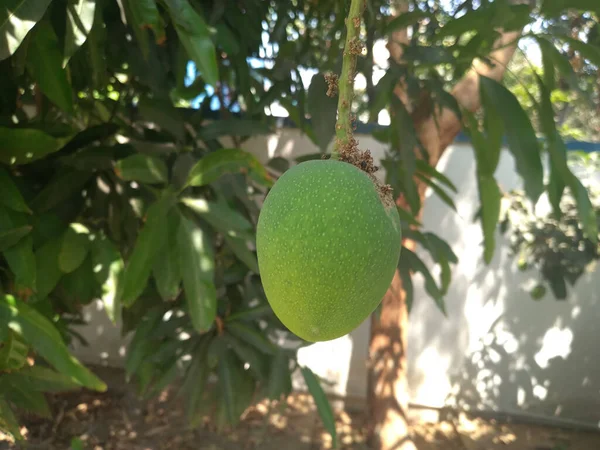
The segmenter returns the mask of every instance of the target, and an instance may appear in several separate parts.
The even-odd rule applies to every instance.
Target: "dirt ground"
[[[72,438],[80,438],[84,449],[97,450],[236,450],[240,449],[283,450],[318,450],[331,448],[331,439],[322,427],[311,398],[304,394],[295,394],[289,397],[287,404],[272,406],[270,412],[264,403],[256,405],[245,412],[241,425],[234,430],[218,434],[208,418],[195,429],[187,427],[181,401],[167,390],[151,401],[140,401],[131,386],[125,384],[122,372],[105,370],[97,371],[110,387],[107,393],[99,394],[85,391],[54,396],[50,398],[53,418],[49,420],[24,416],[23,434],[28,438],[27,446],[19,446],[0,433],[0,450],[24,449],[31,450],[69,450]],[[505,424],[461,415],[456,418],[435,423],[412,424],[414,442],[419,450],[600,450],[600,433],[594,433],[518,424]],[[339,449],[367,450],[365,414],[336,411]]]

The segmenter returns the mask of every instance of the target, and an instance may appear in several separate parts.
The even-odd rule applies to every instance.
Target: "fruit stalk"
[[[336,126],[336,144],[332,153],[332,158],[337,159],[341,148],[347,147],[352,143],[354,125],[351,109],[354,92],[354,79],[356,74],[357,56],[361,54],[363,47],[359,37],[361,23],[361,19],[365,4],[365,0],[352,0],[349,13],[346,22],[347,33],[343,56],[342,70],[338,85],[339,98],[338,99],[338,114]]]

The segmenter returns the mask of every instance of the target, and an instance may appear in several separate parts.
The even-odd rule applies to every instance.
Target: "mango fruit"
[[[257,228],[257,253],[261,279],[267,299],[276,315],[287,328],[302,339],[313,342],[335,339],[352,331],[374,311],[391,283],[398,263],[401,246],[401,229],[399,215],[389,193],[387,201],[373,177],[351,164],[336,160],[314,160],[298,164],[283,174],[268,193],[260,213]]]

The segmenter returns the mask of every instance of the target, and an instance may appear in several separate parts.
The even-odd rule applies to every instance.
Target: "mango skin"
[[[350,164],[334,160],[305,161],[285,172],[275,184],[267,196],[261,211],[257,227],[257,254],[262,283],[269,303],[277,316],[288,329],[303,339],[312,342],[331,340],[347,334],[363,322],[375,309],[390,285],[398,263],[401,246],[401,229],[399,216],[396,207],[385,208],[381,201],[376,187],[367,174]]]

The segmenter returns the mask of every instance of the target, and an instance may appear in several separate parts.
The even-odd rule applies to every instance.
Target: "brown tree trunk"
[[[405,292],[397,272],[389,289],[382,301],[380,318],[372,316],[369,353],[368,408],[370,415],[370,442],[372,450],[412,450],[416,448],[409,435],[407,412],[409,398],[407,381],[406,354],[408,315]],[[490,59],[496,63],[491,67],[480,61],[475,61],[471,70],[455,87],[452,92],[461,107],[471,111],[477,110],[480,105],[479,90],[479,74],[498,80],[502,78],[506,68],[516,49],[516,42],[519,32],[503,33],[496,45],[497,50],[490,55]],[[415,124],[420,141],[427,150],[430,157],[429,163],[435,166],[445,150],[453,141],[461,129],[461,123],[454,113],[449,110],[435,111],[436,117],[430,116]],[[402,55],[402,47],[392,42],[407,42],[406,30],[394,35],[392,41],[388,47],[392,58],[399,62]],[[407,104],[407,98],[400,83],[395,93],[406,105],[409,111],[419,109]],[[424,182],[416,180],[422,206],[427,186]],[[417,245],[411,241],[404,240],[403,245],[413,250]],[[406,11],[406,3],[402,2],[397,7],[399,12]],[[398,199],[398,205],[409,210],[403,199]]]

